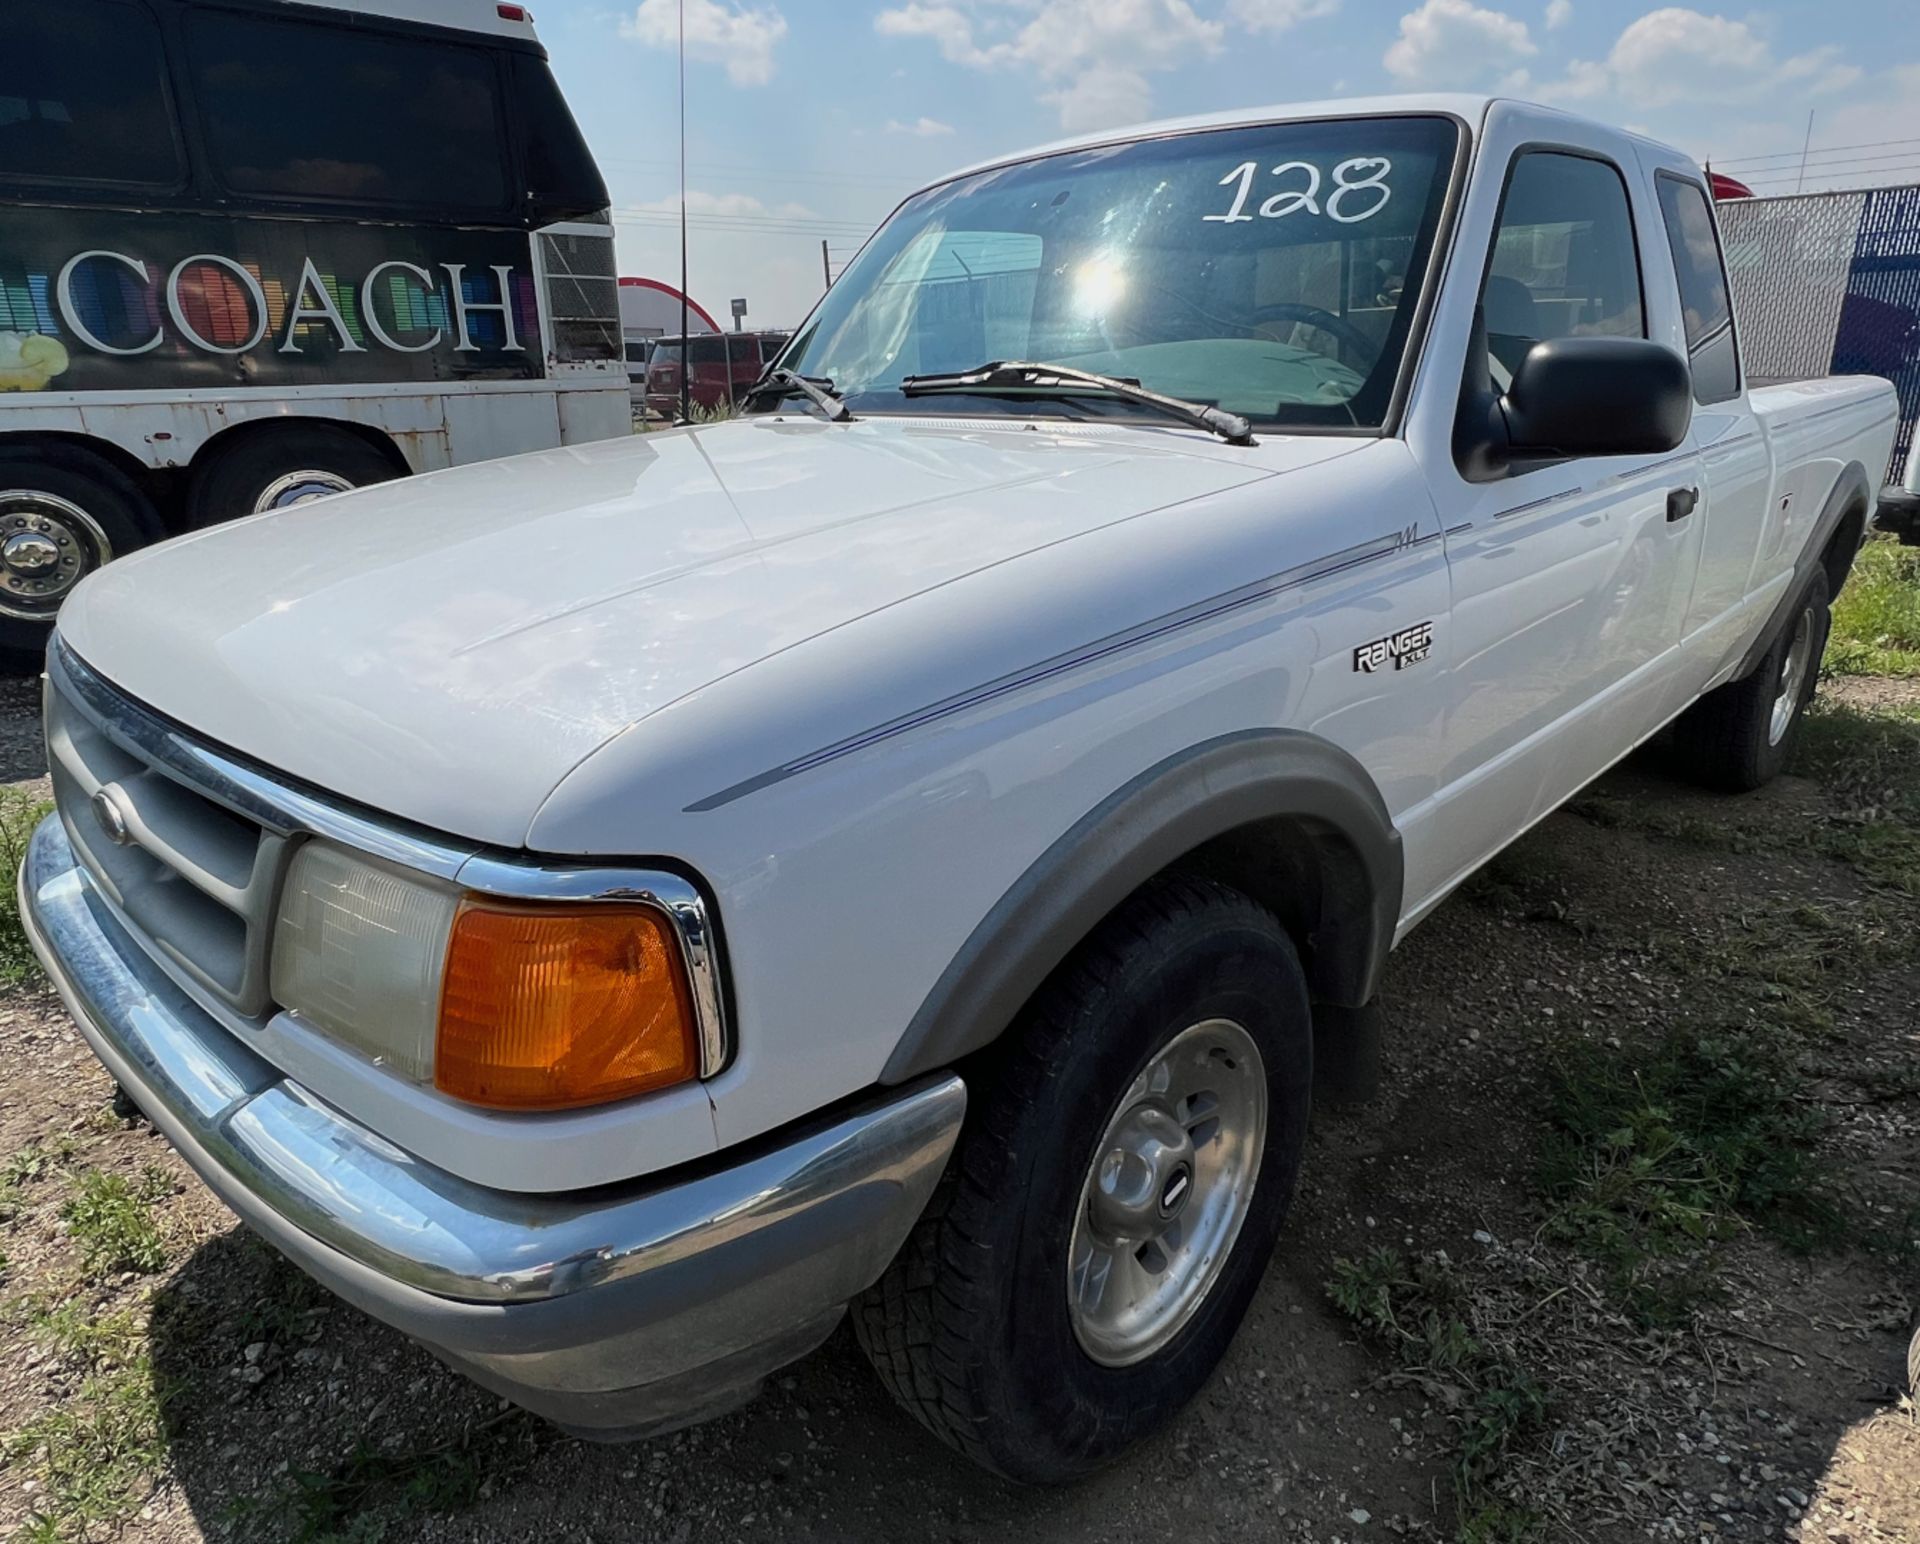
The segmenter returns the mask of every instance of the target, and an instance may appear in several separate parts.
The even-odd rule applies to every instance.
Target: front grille
[[[78,859],[110,904],[155,956],[247,1020],[262,1020],[270,1011],[268,968],[275,891],[287,854],[287,838],[215,799],[149,752],[151,718],[76,664],[54,660],[48,675],[45,725],[56,808]]]

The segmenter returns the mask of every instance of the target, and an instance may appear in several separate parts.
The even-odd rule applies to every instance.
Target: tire
[[[52,446],[0,448],[0,650],[43,652],[57,609],[78,582],[106,562],[160,538],[165,532],[154,504],[133,480],[103,459],[78,448]]]
[[[1752,791],[1772,780],[1786,764],[1805,708],[1817,689],[1820,664],[1830,626],[1828,586],[1824,570],[1816,568],[1780,635],[1752,673],[1710,692],[1683,715],[1676,727],[1676,747],[1683,770],[1707,786],[1730,792]]]
[[[197,529],[273,509],[290,507],[333,493],[384,482],[404,475],[404,469],[382,451],[348,431],[325,425],[292,425],[272,432],[247,432],[225,446],[216,445],[195,469],[190,498],[190,524]]]
[[[856,1337],[890,1393],[934,1435],[987,1468],[1021,1483],[1061,1483],[1098,1469],[1166,1422],[1202,1387],[1228,1346],[1261,1279],[1290,1202],[1308,1119],[1313,1043],[1304,975],[1293,945],[1274,917],[1242,894],[1206,879],[1178,877],[1155,882],[1126,902],[1059,969],[969,1080],[973,1092],[967,1126],[927,1212],[885,1275],[855,1303]],[[1197,1287],[1159,1318],[1115,1318],[1089,1288],[1101,1257],[1123,1273],[1127,1256],[1149,1262],[1139,1280]],[[1153,1242],[1105,1249],[1097,1220],[1131,1204],[1131,1216],[1168,1229]],[[1179,1080],[1153,1115],[1141,1081],[1177,1039]],[[1095,1157],[1123,1145],[1135,1152],[1110,1196],[1095,1182]],[[1198,1133],[1182,1185],[1177,1145],[1142,1146],[1188,1127]],[[1176,1097],[1196,1080],[1213,1088],[1214,1106]],[[1262,1136],[1249,1116],[1256,1090],[1265,1115]],[[1237,1235],[1212,1220],[1238,1215]],[[1234,1206],[1236,1172],[1246,1201]],[[1158,1168],[1137,1157],[1157,1150]],[[1174,1225],[1157,1222],[1173,1206]]]

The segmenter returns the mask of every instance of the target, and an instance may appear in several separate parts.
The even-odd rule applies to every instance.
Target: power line
[[[1797,163],[1803,152],[1799,150],[1788,151],[1741,157],[1711,157],[1712,163],[1716,166],[1749,164],[1763,160],[1790,160]],[[1920,138],[1905,138],[1843,146],[1826,146],[1817,152],[1810,152],[1814,156],[1830,155],[1851,151],[1881,148],[1887,146],[1912,145],[1920,144]]]
[[[1896,176],[1907,171],[1920,169],[1920,157],[1898,162],[1892,165],[1873,167],[1856,167],[1810,168],[1811,173],[1820,180],[1842,179],[1852,177]],[[1749,176],[1738,179],[1750,186],[1762,186],[1800,180],[1800,172],[1793,170],[1758,176]]]

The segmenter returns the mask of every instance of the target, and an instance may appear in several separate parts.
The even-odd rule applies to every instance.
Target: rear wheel
[[[41,650],[59,606],[83,578],[112,559],[151,542],[164,533],[152,503],[132,480],[99,457],[60,446],[28,449],[0,449],[0,649]]]
[[[191,496],[191,523],[198,528],[249,515],[284,509],[341,492],[394,479],[404,470],[379,449],[349,432],[326,425],[297,425],[267,433],[247,433],[227,446],[215,446],[204,463],[196,467]]]
[[[1676,725],[1676,742],[1686,771],[1708,785],[1729,791],[1750,791],[1767,783],[1784,767],[1805,708],[1815,692],[1830,624],[1828,587],[1824,571],[1816,568],[1782,631],[1758,666],[1746,677],[1718,688],[1695,704]]]
[[[855,1307],[861,1345],[894,1396],[939,1438],[1010,1479],[1060,1483],[1100,1467],[1161,1425],[1199,1390],[1226,1349],[1260,1281],[1289,1203],[1307,1122],[1313,1046],[1304,978],[1293,945],[1272,915],[1238,892],[1196,877],[1157,882],[1128,901],[1055,975],[997,1049],[996,1064],[974,1077],[968,1125],[931,1206],[895,1263]]]

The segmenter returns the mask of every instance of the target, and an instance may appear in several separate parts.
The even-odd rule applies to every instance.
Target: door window
[[[1625,184],[1616,168],[1605,161],[1564,152],[1538,151],[1522,153],[1514,162],[1505,193],[1481,300],[1495,385],[1502,391],[1534,343],[1558,338],[1589,335],[1645,337],[1644,311],[1633,224]]]
[[[1673,259],[1684,316],[1686,341],[1696,400],[1703,405],[1727,401],[1740,393],[1740,374],[1725,271],[1715,226],[1705,193],[1696,184],[1662,172],[1656,181],[1668,243]]]
[[[166,86],[164,58],[157,25],[145,7],[109,0],[62,0],[61,4],[34,5],[0,20],[0,179],[173,188],[183,181],[181,158]]]

